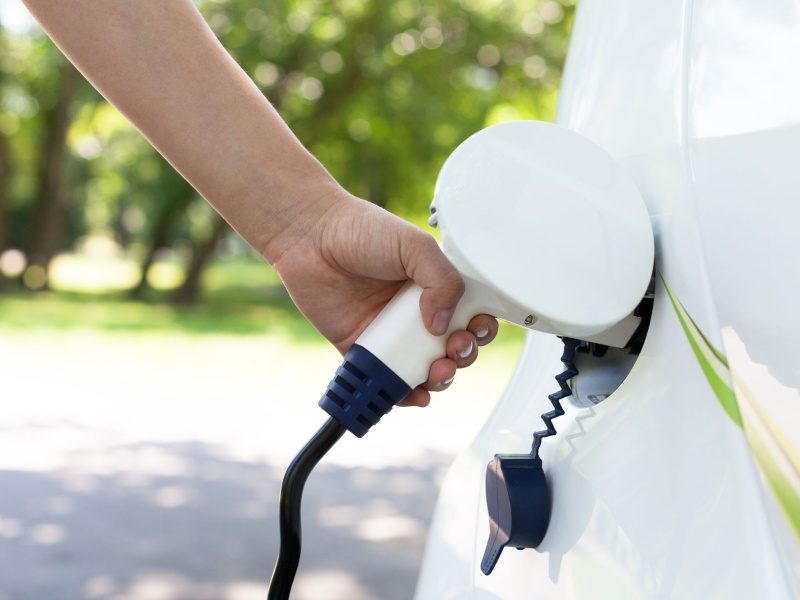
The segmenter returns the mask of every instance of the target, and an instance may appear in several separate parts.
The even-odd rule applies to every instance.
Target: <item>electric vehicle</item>
[[[484,482],[486,467],[497,453],[527,453],[533,432],[543,429],[540,414],[552,409],[547,395],[558,389],[554,376],[563,371],[561,339],[548,333],[529,332],[514,378],[476,439],[456,460],[443,485],[417,587],[416,600],[527,600],[535,598],[754,598],[787,599],[800,597],[800,366],[794,342],[800,338],[800,245],[796,232],[800,217],[800,4],[791,0],[748,1],[742,0],[580,0],[562,85],[557,123],[593,141],[610,153],[634,180],[646,204],[655,238],[655,266],[651,286],[640,308],[650,321],[639,353],[590,351],[577,355],[564,416],[552,422],[559,434],[545,439],[540,448],[552,507],[546,533],[536,549],[505,549],[488,577],[480,569],[490,531]],[[560,233],[566,245],[574,234],[566,221]],[[581,286],[565,286],[565,298]]]

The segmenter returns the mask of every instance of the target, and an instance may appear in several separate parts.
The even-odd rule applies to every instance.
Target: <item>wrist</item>
[[[264,198],[265,214],[261,225],[256,244],[252,244],[267,262],[273,265],[290,250],[306,241],[313,241],[316,234],[323,227],[328,216],[335,207],[345,201],[350,195],[320,166],[321,172],[296,174],[292,181],[288,181],[276,198]]]

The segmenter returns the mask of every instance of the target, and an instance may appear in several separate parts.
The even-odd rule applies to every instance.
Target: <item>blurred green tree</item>
[[[522,118],[553,119],[559,82],[574,10],[574,0],[281,0],[198,0],[198,5],[215,34],[267,96],[300,139],[349,191],[419,223],[423,223],[437,172],[455,146],[478,129],[497,122]],[[189,250],[185,282],[171,297],[177,303],[197,300],[203,268],[230,230],[212,211],[196,210],[197,195],[118,114],[97,97],[76,88],[75,72],[58,60],[40,33],[0,35],[0,43],[10,47],[0,58],[0,129],[8,138],[0,147],[0,249],[22,243],[18,231],[27,221],[31,226],[27,251],[32,260],[71,246],[83,235],[106,232],[140,260],[143,274],[130,293],[140,297],[148,288],[147,271],[163,248],[181,247]],[[54,234],[47,229],[52,221],[60,224]]]
[[[296,134],[351,192],[407,216],[424,214],[438,169],[455,145],[479,129],[494,122],[522,118],[552,119],[573,9],[570,3],[534,0],[463,0],[454,3],[437,0],[296,0],[273,2],[218,0],[203,4],[204,13],[218,37],[267,95]]]
[[[10,243],[10,226],[8,215],[9,192],[12,174],[11,153],[7,137],[0,130],[0,252],[8,248]],[[9,48],[6,32],[0,22],[0,57],[7,56]],[[0,62],[0,106],[4,105],[2,101],[8,75]],[[0,275],[0,289],[1,291],[6,280]]]
[[[0,80],[0,128],[3,138],[0,148],[3,176],[0,252],[11,246],[22,247],[27,255],[31,287],[45,287],[47,265],[54,255],[75,240],[70,233],[72,211],[70,167],[71,154],[67,150],[66,138],[79,97],[83,93],[82,101],[98,98],[76,70],[42,35],[11,34],[3,30],[2,76]]]
[[[82,78],[76,69],[67,61],[62,59],[53,71],[53,80],[47,83],[55,92],[50,102],[41,108],[42,127],[38,148],[38,158],[37,187],[30,210],[31,216],[25,249],[31,266],[46,269],[50,261],[65,245],[71,209],[73,202],[67,172],[69,156],[66,141],[67,131],[72,120],[74,104]]]

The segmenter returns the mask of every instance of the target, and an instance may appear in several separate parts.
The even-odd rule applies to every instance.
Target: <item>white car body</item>
[[[528,453],[533,432],[544,428],[539,415],[551,408],[546,396],[558,388],[553,376],[561,371],[561,341],[546,334],[530,332],[513,381],[477,438],[456,460],[444,484],[431,531],[416,596],[417,600],[696,598],[800,598],[800,361],[791,342],[800,339],[800,86],[800,5],[797,1],[693,0],[580,0],[563,81],[557,122],[592,139],[618,159],[633,176],[648,206],[656,239],[656,284],[653,315],[645,346],[623,383],[605,401],[590,409],[563,403],[568,413],[554,422],[559,435],[544,439],[541,453],[554,507],[548,532],[538,549],[506,549],[490,577],[482,574],[480,564],[489,530],[483,486],[486,465],[496,453]]]

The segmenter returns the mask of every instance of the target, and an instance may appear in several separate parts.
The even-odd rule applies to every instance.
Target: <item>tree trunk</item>
[[[168,208],[161,212],[153,230],[151,238],[151,242],[148,252],[140,266],[140,276],[138,282],[128,293],[130,299],[135,300],[140,300],[148,287],[147,274],[155,259],[156,255],[159,250],[167,245],[168,234],[175,217],[176,213]]]
[[[171,295],[170,302],[177,305],[188,305],[195,304],[199,298],[200,288],[200,278],[207,263],[213,256],[217,245],[222,237],[228,230],[228,223],[216,214],[212,232],[208,239],[195,244],[191,260],[187,270],[186,278],[179,288]]]
[[[197,193],[186,180],[176,172],[164,160],[162,174],[159,178],[159,186],[164,197],[153,225],[150,231],[148,240],[149,246],[148,252],[140,266],[140,277],[138,282],[129,292],[129,298],[136,300],[141,299],[148,288],[147,277],[147,272],[154,262],[158,251],[170,245],[170,234],[176,222],[185,212],[188,205],[197,197]]]
[[[8,192],[10,185],[12,168],[10,150],[7,140],[4,136],[0,136],[0,254],[10,246],[10,228],[8,210]]]
[[[147,277],[147,273],[154,262],[158,251],[168,245],[170,231],[175,221],[181,215],[181,209],[186,205],[182,202],[178,203],[172,203],[163,208],[152,231],[148,252],[140,266],[140,277],[138,282],[129,292],[129,298],[135,300],[140,300],[148,288]]]
[[[35,198],[32,221],[29,229],[27,251],[29,263],[39,265],[46,268],[52,258],[62,247],[65,241],[69,221],[70,207],[66,182],[66,135],[72,116],[72,108],[81,79],[79,72],[69,63],[65,62],[61,70],[59,87],[55,105],[46,112],[44,120],[44,134],[39,156],[39,186]]]
[[[0,254],[10,246],[10,227],[8,209],[8,191],[10,186],[12,171],[11,153],[6,136],[0,136]],[[0,23],[0,51],[7,52],[8,46],[6,43],[5,33]],[[5,74],[0,71],[0,99],[4,91]],[[4,276],[0,273],[0,292],[6,287],[7,282]]]
[[[11,162],[10,151],[5,137],[0,136],[0,256],[10,245],[10,227],[8,209],[8,193],[11,176]],[[7,282],[4,275],[0,272],[0,292],[4,290],[7,286]]]

